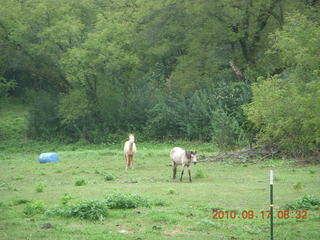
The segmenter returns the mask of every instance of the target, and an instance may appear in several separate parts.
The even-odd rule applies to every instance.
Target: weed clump
[[[315,174],[316,171],[311,169],[309,171],[310,174]]]
[[[127,181],[125,182],[129,183],[138,183],[138,180],[133,178],[131,178]]]
[[[301,190],[302,188],[302,183],[300,182],[296,183],[293,185],[293,187],[296,191],[297,190]]]
[[[69,202],[72,198],[69,194],[65,193],[61,200],[61,202],[64,206],[65,205],[68,203],[69,203]]]
[[[31,201],[27,199],[17,199],[13,201],[13,205],[19,205],[24,204],[32,202]]]
[[[149,204],[147,200],[141,196],[139,195],[134,194],[118,193],[114,193],[107,195],[105,201],[107,206],[111,209],[127,209],[141,207],[149,207]]]
[[[104,201],[94,200],[89,200],[85,201],[82,201],[78,203],[70,204],[72,203],[67,203],[66,205],[57,207],[47,212],[47,214],[58,215],[63,217],[72,218],[70,217],[78,218],[91,221],[102,220],[108,215],[108,208],[105,203]]]
[[[166,206],[167,204],[164,200],[158,199],[156,200],[152,203],[152,205],[157,206]]]
[[[76,179],[75,186],[83,186],[87,184],[85,180],[83,179],[78,179],[77,181]]]
[[[111,181],[115,179],[116,177],[112,174],[109,173],[104,176],[105,181]]]
[[[27,204],[23,212],[26,216],[33,216],[37,214],[41,214],[45,212],[46,209],[42,201],[33,201],[35,202],[31,202]]]
[[[25,178],[21,176],[17,176],[13,179],[16,180],[23,180]]]
[[[285,205],[285,209],[292,210],[304,209],[305,210],[316,210],[320,208],[320,199],[313,197],[315,196],[309,195],[304,195],[293,202]]]
[[[175,194],[176,194],[176,190],[171,188],[171,189],[168,190],[168,194],[172,195]]]
[[[40,182],[41,183],[37,183],[36,186],[36,192],[41,193],[39,192],[43,192],[45,185],[44,183]]]

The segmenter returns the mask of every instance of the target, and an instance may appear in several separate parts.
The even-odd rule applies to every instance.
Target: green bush
[[[0,110],[2,106],[1,105],[2,101],[8,96],[8,92],[16,87],[16,81],[14,80],[10,80],[3,78],[5,77],[0,76]]]
[[[58,114],[58,99],[55,95],[48,92],[41,91],[35,93],[34,101],[29,111],[27,118],[27,132],[28,136],[32,138],[53,139],[58,136],[60,129],[60,120]]]
[[[304,195],[293,202],[285,205],[285,209],[291,210],[295,210],[302,209],[307,210],[311,209],[312,210],[316,210],[320,208],[320,199],[317,198],[311,195]]]
[[[138,179],[132,178],[131,178],[127,181],[125,182],[129,183],[138,183]]]
[[[167,204],[164,200],[160,199],[156,199],[158,200],[154,200],[152,203],[152,205],[157,206],[166,206]]]
[[[122,193],[113,193],[106,196],[105,201],[106,205],[111,209],[127,209],[141,207],[148,207],[149,205],[148,201],[146,199],[139,195],[134,194]]]
[[[37,215],[35,214],[40,214],[44,213],[46,209],[42,201],[33,201],[35,202],[31,202],[26,205],[23,212],[24,212],[25,215],[29,217],[32,216]]]
[[[251,91],[249,87],[244,84],[239,83],[227,82],[223,81],[213,88],[198,90],[187,96],[177,95],[159,94],[156,104],[149,110],[147,126],[145,128],[145,134],[152,138],[171,138],[173,139],[180,138],[192,140],[198,140],[209,141],[213,139],[217,143],[224,148],[232,148],[240,144],[246,144],[249,134],[251,126],[246,126],[247,120],[241,107],[242,104],[249,102],[251,95]]]
[[[319,61],[320,45],[313,39],[319,39],[320,35],[320,26],[316,24],[300,14],[297,13],[289,15],[287,21],[282,30],[276,31],[272,36],[273,42],[273,52],[286,70],[280,75],[276,75],[266,79],[258,79],[258,82],[252,86],[253,94],[253,101],[244,108],[248,117],[260,130],[258,137],[260,144],[269,145],[277,145],[282,152],[297,157],[305,156],[311,152],[316,152],[320,150],[320,119],[319,115],[320,103],[320,82]]]
[[[222,108],[230,119],[228,129],[232,134],[229,138],[236,136],[235,143],[225,142],[224,145],[229,144],[235,145],[239,143],[239,132],[243,131],[241,127],[246,119],[243,115],[241,105],[249,101],[251,92],[244,84],[223,81],[213,88],[192,91],[189,95],[173,94],[163,89],[156,89],[152,82],[141,87],[132,85],[126,94],[125,105],[121,101],[121,91],[115,86],[107,86],[114,88],[111,92],[102,82],[98,81],[97,85],[102,84],[99,88],[96,96],[89,96],[87,92],[80,88],[71,90],[64,95],[54,96],[46,92],[38,92],[29,114],[28,127],[29,136],[35,138],[63,138],[63,140],[93,142],[108,142],[113,143],[119,140],[118,132],[129,131],[140,132],[142,137],[146,139],[161,139],[165,138],[210,141],[214,138],[220,139],[219,127],[211,123],[226,116],[217,114],[217,109]]]
[[[212,123],[211,121],[213,132],[213,142],[220,148],[225,151],[232,149],[240,145],[243,141],[242,140],[243,135],[244,137],[243,130],[240,125],[236,118],[229,114],[224,110],[222,108],[218,108],[213,112]]]
[[[69,202],[72,198],[69,194],[65,193],[61,200],[61,202],[64,206],[65,205],[68,203],[69,203]]]
[[[115,179],[116,177],[112,174],[109,173],[104,176],[105,181],[111,181]]]
[[[75,182],[75,186],[83,186],[87,184],[85,180],[83,179],[77,179]]]
[[[47,214],[51,215],[58,215],[64,217],[70,218],[71,217],[77,218],[94,221],[99,220],[101,220],[108,215],[108,208],[105,202],[106,201],[91,200],[87,200],[89,201],[84,201],[77,203],[74,204],[68,203],[65,205],[51,209],[51,210],[47,211]]]
[[[311,151],[319,151],[320,120],[316,109],[320,109],[320,97],[318,93],[320,90],[320,77],[308,83],[296,78],[296,76],[291,76],[291,80],[277,77],[265,80],[258,84],[253,85],[253,91],[254,93],[253,102],[245,108],[249,118],[253,122],[260,128],[259,139],[260,143],[270,145],[278,145],[282,152],[296,156],[304,155]]]
[[[176,190],[172,188],[168,190],[168,194],[172,195],[175,194],[176,194]]]
[[[41,191],[42,193],[45,186],[45,184],[41,182],[39,183],[37,183],[36,186],[36,192],[40,193]]]
[[[296,190],[301,190],[303,186],[301,182],[296,182],[298,183],[293,184],[293,188]]]
[[[17,199],[13,201],[13,205],[17,205],[24,204],[32,202],[31,201],[27,199]]]

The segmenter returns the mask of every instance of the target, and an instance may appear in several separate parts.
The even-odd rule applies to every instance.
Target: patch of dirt
[[[249,148],[251,149],[246,149],[235,151],[231,153],[227,154],[220,154],[216,156],[208,156],[200,155],[198,158],[198,162],[215,162],[217,161],[226,162],[234,160],[238,163],[242,163],[253,162],[259,159],[260,160],[276,156],[279,152],[277,149],[256,148],[255,148]]]
[[[131,234],[135,232],[132,230],[128,230],[122,229],[117,232],[125,234]]]
[[[169,237],[173,237],[177,235],[184,234],[191,234],[191,232],[185,231],[184,230],[182,226],[176,226],[175,228],[170,231],[168,231],[162,235]]]

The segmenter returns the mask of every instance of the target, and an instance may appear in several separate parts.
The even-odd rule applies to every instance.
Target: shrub
[[[110,181],[115,179],[116,177],[112,174],[108,174],[110,173],[106,174],[104,178],[106,182],[107,181]]]
[[[220,148],[225,151],[232,149],[239,145],[241,145],[242,139],[243,135],[244,137],[244,132],[236,118],[229,114],[222,108],[218,108],[213,112],[212,123],[211,121],[213,132],[213,140],[216,145]]]
[[[171,188],[171,189],[168,190],[168,194],[171,194],[172,195],[176,193],[176,190]]]
[[[64,205],[66,205],[72,198],[69,194],[65,193],[61,200],[61,203]]]
[[[99,220],[101,220],[108,215],[108,208],[105,202],[106,201],[91,200],[87,200],[89,201],[82,201],[78,203],[74,204],[68,203],[65,205],[61,207],[57,207],[47,212],[47,214],[60,215],[58,216],[67,217],[72,217],[77,218],[94,221]]]
[[[35,202],[31,202],[27,204],[24,210],[25,211],[23,211],[26,216],[33,216],[37,214],[41,214],[45,212],[46,209],[42,201],[33,201]]]
[[[309,170],[310,175],[311,174],[315,174],[316,171],[314,170]]]
[[[260,128],[259,139],[260,143],[278,145],[283,153],[290,154],[294,156],[299,156],[304,155],[311,151],[315,151],[319,150],[318,139],[320,122],[315,113],[315,109],[320,108],[317,105],[319,98],[316,93],[320,88],[320,78],[305,84],[303,80],[297,78],[297,76],[290,76],[290,80],[285,78],[283,79],[276,77],[262,81],[262,83],[253,85],[254,98],[252,103],[245,108],[249,118],[253,122]]]
[[[15,180],[23,180],[25,178],[21,176],[18,176],[13,179]]]
[[[85,180],[83,179],[77,179],[75,183],[75,186],[83,186],[87,184]]]
[[[152,205],[157,206],[166,206],[167,204],[164,200],[158,199],[154,201],[153,201]]]
[[[241,107],[242,104],[249,102],[251,95],[251,88],[241,83],[222,81],[213,88],[194,91],[186,96],[174,94],[158,94],[156,103],[152,106],[148,112],[148,121],[144,130],[147,135],[152,138],[181,138],[193,140],[211,141],[212,137],[218,138],[217,134],[223,135],[228,130],[228,142],[224,142],[224,146],[231,142],[232,147],[240,142],[238,141],[250,135],[245,134],[243,127],[245,121],[247,121]],[[226,126],[222,133],[218,132],[220,128],[212,121],[219,120],[218,124]],[[224,115],[217,111],[223,108]],[[226,115],[228,118],[226,124],[224,118]],[[234,137],[235,135],[235,141],[232,141]]]
[[[141,207],[148,207],[149,205],[148,201],[140,195],[123,193],[114,193],[107,195],[105,200],[107,205],[110,209],[127,209]]]
[[[129,183],[138,183],[138,180],[133,178],[131,178],[126,182]]]
[[[295,190],[301,190],[302,188],[302,183],[300,182],[298,182],[294,184],[293,187]]]
[[[268,144],[277,145],[283,153],[299,157],[307,155],[312,152],[317,152],[320,148],[320,120],[319,116],[320,100],[320,88],[319,59],[320,45],[313,40],[320,37],[320,26],[298,12],[287,17],[287,22],[281,30],[277,31],[272,35],[273,43],[272,51],[277,56],[282,63],[285,70],[280,75],[276,75],[270,78],[258,80],[258,83],[252,85],[253,95],[253,102],[244,107],[249,119],[260,129],[259,140],[260,144]]]
[[[42,183],[37,183],[36,188],[36,192],[40,193],[41,191],[42,193],[45,186],[45,184],[41,182]]]
[[[31,201],[27,199],[17,199],[13,201],[13,205],[17,205],[24,204],[32,202]]]
[[[285,209],[291,210],[295,210],[302,209],[307,210],[311,209],[312,210],[316,210],[320,208],[320,199],[313,197],[315,196],[309,195],[304,195],[293,202],[285,205]]]
[[[41,91],[36,93],[35,92],[36,96],[34,102],[29,111],[27,119],[27,126],[28,128],[27,133],[29,137],[34,138],[52,139],[56,136],[60,128],[60,121],[58,115],[58,103],[56,95],[47,92]]]

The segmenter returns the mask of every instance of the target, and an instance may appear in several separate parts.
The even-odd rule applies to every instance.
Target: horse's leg
[[[191,173],[191,167],[189,164],[188,168],[189,180],[189,182],[192,182]]]
[[[125,154],[125,158],[126,164],[125,170],[127,171],[128,165],[128,156],[129,155]]]
[[[172,165],[173,163],[173,179],[176,179],[177,166],[173,161]]]
[[[181,175],[180,180],[181,183],[182,179],[184,171],[184,166],[186,165],[182,165]]]
[[[134,169],[133,163],[134,161],[134,155],[132,153],[131,160],[131,168]]]
[[[131,157],[128,153],[127,157],[128,161],[127,162],[127,167],[130,168],[131,161]]]
[[[129,168],[132,168],[132,159],[133,157],[130,153],[129,158]]]

